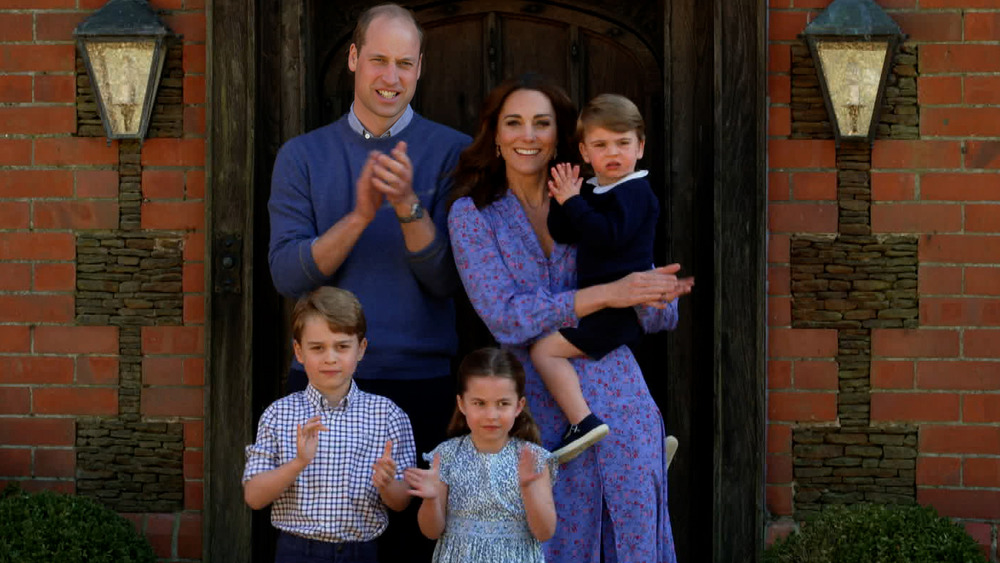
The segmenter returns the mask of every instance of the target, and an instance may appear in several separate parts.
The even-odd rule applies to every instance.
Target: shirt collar
[[[389,129],[377,138],[386,138],[395,136],[402,132],[411,122],[414,115],[411,105],[408,105],[401,116],[391,125]],[[366,129],[357,116],[354,109],[355,105],[353,101],[348,115],[348,122],[352,130],[366,139],[377,137]]]
[[[319,410],[345,410],[358,399],[360,391],[352,378],[348,392],[338,405],[331,405],[327,400],[312,384],[308,384],[304,392],[307,401],[313,405]]]
[[[587,183],[594,186],[594,194],[601,194],[609,192],[615,187],[623,183],[637,178],[641,178],[648,175],[648,171],[644,170],[640,170],[632,173],[612,184],[601,186],[598,183],[597,177],[595,176],[587,180]]]

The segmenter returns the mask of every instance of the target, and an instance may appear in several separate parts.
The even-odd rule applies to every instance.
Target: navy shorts
[[[627,308],[605,308],[582,318],[577,327],[562,328],[558,331],[571,343],[593,360],[599,360],[621,346],[637,342],[641,337],[643,333],[635,308]]]
[[[283,532],[278,536],[275,563],[377,563],[377,549],[375,541],[334,543],[306,538]]]

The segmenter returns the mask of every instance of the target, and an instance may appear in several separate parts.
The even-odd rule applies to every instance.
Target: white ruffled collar
[[[644,177],[648,175],[648,171],[644,170],[640,170],[632,173],[625,177],[611,184],[602,186],[598,184],[598,178],[595,176],[587,180],[588,184],[595,186],[593,192],[596,194],[602,194],[610,191],[617,186],[625,182],[635,179]]]

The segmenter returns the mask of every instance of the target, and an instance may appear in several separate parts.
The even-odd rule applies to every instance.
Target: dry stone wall
[[[837,329],[838,340],[837,366],[838,376],[837,412],[838,426],[802,425],[792,432],[793,475],[796,485],[793,499],[796,519],[806,519],[816,514],[824,504],[885,503],[916,503],[917,427],[912,425],[871,425],[871,328],[915,328],[919,317],[917,236],[871,233],[870,147],[866,144],[844,142],[837,151],[838,233],[829,235],[797,235],[790,238],[790,260],[793,328]]]
[[[94,417],[81,418],[77,423],[77,493],[97,499],[119,512],[171,512],[183,509],[184,491],[183,460],[183,426],[179,423],[143,421],[141,415],[142,365],[141,326],[181,326],[183,313],[182,291],[183,239],[181,233],[141,230],[141,168],[138,141],[120,141],[119,146],[119,190],[120,228],[113,231],[79,231],[76,236],[76,321],[78,325],[119,326],[119,358],[118,417],[113,419]]]

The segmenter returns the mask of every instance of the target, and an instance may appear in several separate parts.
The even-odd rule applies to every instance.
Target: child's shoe
[[[609,431],[608,425],[595,415],[590,414],[577,424],[569,425],[562,438],[560,445],[553,453],[560,463],[566,463],[579,455],[586,449],[605,437]]]
[[[674,457],[679,446],[679,442],[677,438],[671,435],[666,437],[666,465],[668,469]]]

